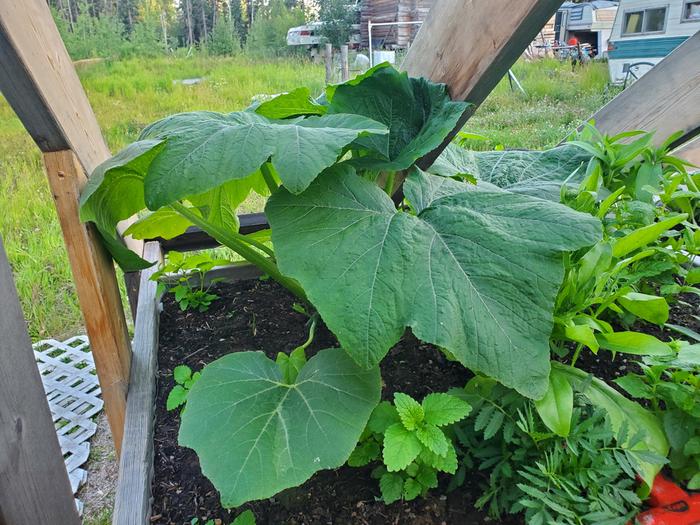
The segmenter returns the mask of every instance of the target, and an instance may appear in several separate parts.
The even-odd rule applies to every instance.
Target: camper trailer
[[[553,37],[555,45],[564,45],[572,39],[590,48],[597,57],[605,57],[618,6],[618,1],[594,0],[584,3],[564,2],[555,15],[553,26]]]
[[[614,23],[608,49],[610,78],[615,83],[626,82],[631,74],[635,79],[642,75],[700,29],[700,0],[621,0]]]

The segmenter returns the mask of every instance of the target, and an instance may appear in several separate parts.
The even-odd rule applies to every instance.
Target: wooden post
[[[97,232],[93,227],[81,223],[78,216],[80,192],[87,180],[84,171],[75,154],[70,150],[43,154],[45,168],[56,206],[87,331],[99,379],[106,410],[116,449],[120,452],[125,415],[130,363],[130,342],[113,264],[99,240]]]
[[[607,134],[612,135],[625,131],[639,129],[649,131],[655,131],[654,144],[659,145],[665,141],[668,136],[677,131],[682,130],[684,135],[676,144],[680,144],[697,134],[700,130],[700,31],[687,40],[641,78],[589,118],[594,120],[598,129]]]
[[[76,510],[70,483],[56,433],[13,281],[12,275],[0,237],[0,493],[0,525],[31,525],[55,523],[65,525],[80,525],[80,520]]]
[[[442,145],[419,161],[419,167],[428,168],[507,72],[559,7],[562,0],[492,0],[479,2],[464,0],[441,0],[434,3],[426,20],[421,27],[402,65],[402,69],[412,76],[423,76],[435,82],[446,83],[452,99],[469,101],[471,105],[462,116],[453,132],[446,139]]]
[[[342,45],[340,48],[341,73],[341,81],[346,82],[349,78],[349,70],[348,45]]]
[[[332,81],[333,57],[333,49],[331,43],[325,43],[325,78],[326,84],[330,84]]]
[[[78,215],[78,197],[86,179],[85,175],[109,157],[110,153],[45,0],[1,0],[0,5],[0,90],[13,108],[32,137],[44,154],[44,162],[64,235],[88,336],[90,340],[116,450],[120,451],[129,374],[130,347],[124,315],[112,262],[105,252],[95,231],[81,224]],[[136,242],[129,246],[140,255],[142,243]]]

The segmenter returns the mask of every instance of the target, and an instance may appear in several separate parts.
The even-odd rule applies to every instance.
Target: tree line
[[[180,48],[203,50],[213,54],[235,54],[242,51],[273,56],[295,52],[286,45],[286,32],[289,27],[302,24],[318,10],[309,0],[180,0],[176,2],[172,0],[47,0],[69,52],[74,59],[112,56],[151,55],[176,51]]]

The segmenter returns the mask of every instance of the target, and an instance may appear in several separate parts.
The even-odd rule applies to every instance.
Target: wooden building
[[[368,28],[368,22],[377,23],[424,21],[430,9],[436,0],[362,0],[360,20],[361,32],[361,46],[365,48],[369,47]],[[384,26],[374,27],[372,31],[373,49],[382,49],[407,48],[414,39],[420,27],[418,24],[411,25]]]

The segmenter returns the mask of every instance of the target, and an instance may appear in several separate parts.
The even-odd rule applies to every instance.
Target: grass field
[[[188,58],[139,59],[93,64],[78,71],[110,148],[116,151],[134,139],[145,125],[170,113],[200,109],[231,111],[244,108],[254,95],[281,92],[304,84],[319,93],[323,84],[323,67],[300,61],[253,62],[245,58],[214,58],[196,56]],[[0,232],[13,267],[20,295],[32,338],[63,337],[81,330],[81,320],[60,231],[37,149],[5,101],[0,96]],[[532,63],[519,63],[513,70],[528,94],[511,92],[507,80],[502,82],[466,126],[466,130],[487,136],[492,140],[473,143],[474,148],[488,148],[498,144],[518,148],[541,148],[554,145],[613,95],[607,88],[607,70],[605,64],[593,64],[572,74],[569,64],[549,60]],[[200,84],[188,86],[173,82],[182,78],[204,78]]]

